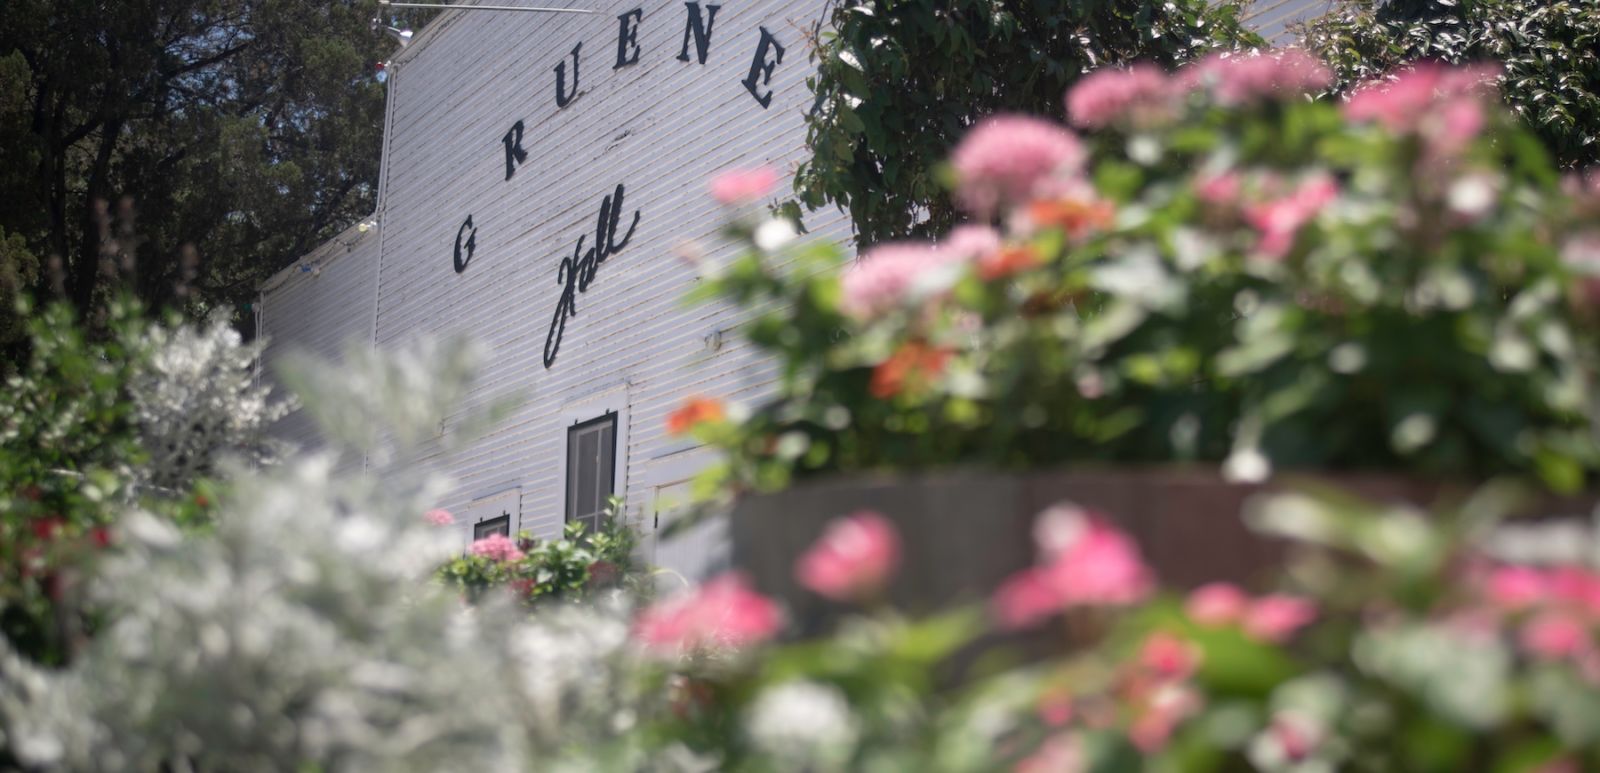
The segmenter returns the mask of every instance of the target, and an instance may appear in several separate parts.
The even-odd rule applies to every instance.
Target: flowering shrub
[[[489,589],[503,586],[524,603],[586,595],[594,591],[626,586],[633,591],[643,591],[637,561],[632,557],[638,536],[632,527],[609,515],[603,529],[589,534],[581,523],[567,523],[563,539],[541,540],[522,532],[514,539],[496,534],[470,544],[466,554],[451,559],[437,570],[436,578],[460,590],[470,600],[480,599]],[[448,526],[448,512],[435,510],[426,516],[429,523]]]
[[[78,603],[80,574],[111,543],[110,527],[120,512],[139,505],[183,523],[203,521],[216,491],[211,480],[226,456],[249,462],[270,461],[276,452],[264,429],[283,412],[283,405],[267,400],[267,389],[255,384],[250,367],[259,347],[242,344],[237,333],[219,319],[202,325],[151,322],[137,305],[123,299],[108,306],[100,335],[91,337],[64,303],[35,310],[29,302],[20,306],[30,321],[30,358],[6,378],[0,409],[0,631],[16,649],[41,662],[60,663],[81,640],[90,621]]]
[[[376,467],[372,477],[337,477],[331,451],[268,467],[233,469],[209,530],[185,534],[165,519],[134,511],[119,519],[93,597],[109,611],[105,626],[64,669],[38,668],[0,641],[0,747],[35,770],[928,770],[1494,770],[1587,769],[1600,763],[1600,570],[1600,540],[1587,527],[1498,525],[1505,498],[1498,488],[1434,515],[1328,496],[1277,495],[1246,514],[1255,527],[1308,545],[1278,587],[1204,586],[1186,595],[1166,588],[1113,517],[1064,503],[1041,514],[1035,532],[1041,561],[1004,584],[987,605],[914,621],[873,607],[873,594],[896,569],[900,538],[875,514],[859,512],[834,522],[793,569],[813,591],[868,608],[825,638],[786,642],[784,610],[733,573],[635,612],[624,598],[596,593],[594,605],[559,604],[521,615],[510,594],[487,589],[464,606],[453,588],[425,580],[454,549],[433,503],[445,483],[409,468]],[[461,388],[464,347],[437,344],[339,367],[370,394],[407,400],[357,415],[412,417],[421,426],[376,434],[432,442],[433,418]],[[1018,630],[1059,643],[1043,659],[969,658],[964,647]],[[471,556],[502,565],[530,559],[540,548],[504,538],[481,543]],[[320,415],[349,414],[311,393]],[[383,459],[412,460],[415,450],[396,445]]]
[[[1534,138],[1493,101],[1489,68],[1416,67],[1336,101],[1314,99],[1333,76],[1308,54],[1288,52],[1209,58],[1167,74],[1149,66],[1093,73],[1066,95],[1069,121],[1087,135],[1041,117],[997,116],[977,125],[952,153],[948,174],[973,221],[937,242],[881,244],[852,264],[827,245],[756,246],[728,265],[707,267],[697,298],[724,298],[754,310],[746,334],[783,363],[778,396],[755,410],[702,409],[679,428],[731,452],[722,480],[766,490],[815,472],[975,463],[1012,467],[1079,461],[1219,463],[1235,479],[1259,480],[1278,468],[1381,469],[1464,477],[1513,472],[1570,491],[1591,480],[1600,460],[1595,432],[1596,340],[1600,187],[1576,177],[1564,184]],[[749,210],[731,232],[748,238],[764,228]]]
[[[1600,762],[1600,573],[1591,562],[1600,543],[1592,532],[1560,525],[1511,526],[1497,516],[1513,499],[1506,489],[1490,486],[1458,508],[1426,513],[1313,492],[1275,495],[1255,502],[1246,516],[1256,528],[1301,544],[1278,590],[1258,593],[1213,583],[1185,593],[1160,587],[1154,571],[1109,516],[1064,503],[1041,514],[1035,533],[1042,561],[1004,584],[984,611],[962,610],[915,622],[879,610],[848,620],[833,636],[796,643],[779,643],[780,610],[733,574],[644,610],[632,634],[659,669],[640,672],[672,697],[664,712],[646,716],[627,742],[687,748],[706,767],[735,770],[929,769],[943,771],[1286,770],[1586,770]],[[967,682],[949,682],[949,658],[993,630],[1021,630],[1058,642],[1051,656],[1021,665],[973,669]],[[795,568],[804,577],[812,556],[836,550],[840,531],[860,527],[859,514],[838,519]]]

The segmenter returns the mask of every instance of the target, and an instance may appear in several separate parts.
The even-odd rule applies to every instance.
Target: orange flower
[[[920,342],[903,343],[892,355],[877,366],[873,372],[869,390],[874,397],[886,399],[912,388],[921,388],[942,373],[951,354],[949,350],[936,348]]]
[[[1113,222],[1114,209],[1110,203],[1100,200],[1077,198],[1065,198],[1032,202],[1028,209],[1028,218],[1038,227],[1055,227],[1061,229],[1073,238],[1079,238],[1094,230],[1105,228]]]
[[[993,281],[1029,269],[1041,263],[1041,258],[1035,250],[1027,246],[1009,246],[980,256],[977,265],[979,277],[986,281]]]
[[[667,430],[674,435],[682,435],[687,433],[700,423],[720,421],[726,416],[722,401],[699,397],[690,397],[682,407],[667,416]]]

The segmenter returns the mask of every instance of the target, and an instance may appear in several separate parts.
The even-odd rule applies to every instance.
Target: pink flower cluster
[[[834,520],[828,524],[824,533],[815,544],[798,559],[795,569],[796,579],[805,587],[825,597],[839,601],[863,600],[881,591],[900,562],[900,540],[892,524],[881,514],[871,511],[860,511],[850,516]]]
[[[778,606],[771,600],[754,591],[743,574],[729,573],[709,581],[694,591],[658,603],[643,611],[635,622],[634,638],[656,653],[673,655],[716,647],[739,648],[761,643],[773,637],[781,627],[782,617]]]
[[[740,205],[757,201],[769,193],[778,181],[778,173],[770,167],[764,166],[752,169],[729,170],[721,173],[712,178],[709,185],[713,199],[726,206]]]
[[[1245,209],[1245,219],[1261,234],[1257,249],[1261,255],[1275,259],[1285,257],[1292,247],[1299,230],[1340,194],[1338,184],[1328,175],[1320,174],[1302,181],[1289,195],[1250,205]]]
[[[1060,125],[1041,119],[1018,115],[1000,115],[983,120],[965,136],[952,154],[951,163],[957,177],[957,198],[964,207],[981,216],[992,215],[1003,208],[1026,202],[1046,180],[1058,175],[1076,175],[1086,159],[1086,151],[1077,137]]]
[[[1067,93],[1065,100],[1066,112],[1071,123],[1079,128],[1096,129],[1124,123],[1138,127],[1160,124],[1176,114],[1172,84],[1161,68],[1148,64],[1138,64],[1126,69],[1110,67],[1100,69],[1079,80]]]
[[[872,319],[903,303],[919,281],[928,276],[930,272],[969,262],[987,252],[998,249],[1001,240],[998,232],[986,226],[962,226],[954,229],[943,243],[937,245],[915,242],[893,242],[873,248],[841,276],[841,310],[847,315],[860,320]]]
[[[1580,665],[1586,676],[1600,681],[1600,648],[1596,647],[1594,628],[1600,621],[1600,574],[1583,567],[1567,566],[1544,569],[1515,565],[1494,568],[1481,581],[1479,594],[1499,613],[1525,616],[1518,635],[1519,642],[1530,655],[1544,660],[1568,660]]]
[[[516,561],[524,558],[524,553],[518,549],[516,542],[503,535],[495,534],[475,541],[469,548],[470,552],[474,555],[488,558],[495,561],[502,562]]]
[[[1236,586],[1226,583],[1213,583],[1201,587],[1190,593],[1186,603],[1186,614],[1194,621],[1204,626],[1217,627],[1236,624],[1249,636],[1257,640],[1281,644],[1317,617],[1317,606],[1310,600],[1287,594],[1272,594],[1252,599]]]
[[[447,510],[441,508],[437,508],[427,512],[424,517],[427,522],[436,526],[446,526],[454,524],[455,520],[452,514]]]
[[[1314,56],[1302,50],[1292,48],[1251,54],[1213,54],[1180,71],[1179,82],[1188,91],[1203,90],[1209,92],[1216,102],[1224,106],[1237,106],[1264,99],[1278,99],[1317,93],[1329,87],[1333,80],[1332,73]]]
[[[1012,576],[998,589],[992,601],[995,615],[1000,623],[1007,628],[1025,627],[1070,608],[1081,606],[1119,606],[1133,604],[1145,598],[1152,590],[1153,578],[1130,538],[1107,523],[1102,516],[1071,505],[1053,507],[1040,516],[1036,537],[1044,556],[1043,564]]]
[[[1416,133],[1424,139],[1431,153],[1437,156],[1448,156],[1461,150],[1477,136],[1486,122],[1485,100],[1492,94],[1492,85],[1500,70],[1495,65],[1458,68],[1429,63],[1416,66],[1399,74],[1391,80],[1368,83],[1353,93],[1343,108],[1345,118],[1355,122],[1375,122],[1392,132],[1403,134]]]
[[[1080,695],[1054,690],[1043,695],[1036,711],[1046,725],[1057,730],[1033,755],[1024,760],[1016,769],[1045,771],[1076,770],[1080,767],[1057,767],[1063,761],[1073,761],[1068,752],[1079,739],[1078,728],[1100,730],[1122,726],[1132,744],[1148,755],[1164,748],[1179,725],[1202,707],[1203,697],[1190,681],[1201,664],[1201,650],[1192,643],[1167,631],[1158,631],[1147,637],[1133,659],[1123,664],[1103,690]]]

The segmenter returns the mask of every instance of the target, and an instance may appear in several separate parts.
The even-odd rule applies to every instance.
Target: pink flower
[[[1035,752],[1017,763],[1014,769],[1015,773],[1077,773],[1088,769],[1080,740],[1075,734],[1059,733],[1045,740]]]
[[[1256,639],[1273,643],[1280,643],[1286,640],[1298,630],[1311,622],[1317,615],[1316,605],[1307,599],[1283,594],[1272,594],[1260,598],[1253,602],[1246,611],[1242,623],[1245,632]]]
[[[455,520],[453,516],[448,510],[442,509],[434,509],[427,512],[424,517],[429,523],[438,526],[446,526],[454,524]]]
[[[696,590],[655,604],[643,611],[636,621],[634,636],[647,647],[661,653],[674,654],[716,646],[739,648],[764,642],[777,634],[781,624],[781,613],[774,602],[752,590],[743,574],[728,573],[706,583]]]
[[[1142,561],[1134,544],[1126,535],[1102,522],[1093,520],[1084,536],[1073,545],[1060,553],[1046,569],[1049,577],[1068,605],[1126,605],[1142,600],[1151,590],[1154,581]]]
[[[1144,711],[1135,719],[1128,732],[1130,741],[1145,754],[1152,754],[1163,748],[1178,725],[1201,707],[1201,699],[1193,689],[1181,684],[1167,684],[1159,688],[1152,697]]]
[[[1402,72],[1387,81],[1370,82],[1357,89],[1343,106],[1344,117],[1355,122],[1374,122],[1397,134],[1417,133],[1427,141],[1431,152],[1438,156],[1457,153],[1476,137],[1485,123],[1484,102],[1499,71],[1495,66],[1452,68],[1433,63],[1424,63]]]
[[[768,194],[778,181],[778,173],[770,167],[764,166],[752,169],[732,170],[722,172],[711,179],[709,186],[712,197],[721,204],[730,206],[754,202]]]
[[[1520,609],[1534,605],[1544,599],[1548,588],[1544,576],[1537,570],[1522,566],[1506,566],[1494,570],[1488,577],[1484,585],[1484,593],[1488,600],[1497,606],[1511,610]]]
[[[1218,582],[1208,584],[1194,590],[1188,597],[1185,608],[1186,614],[1197,623],[1208,626],[1218,626],[1234,623],[1242,619],[1249,604],[1249,597],[1237,587],[1231,584]]]
[[[1302,762],[1309,758],[1320,744],[1323,730],[1319,723],[1301,714],[1290,712],[1281,712],[1273,716],[1268,729],[1270,739],[1278,746],[1286,760],[1293,763]]]
[[[1069,506],[1049,509],[1042,517],[1036,533],[1046,554],[1046,564],[1025,570],[1008,579],[997,592],[993,600],[996,615],[1003,625],[1014,628],[1029,625],[1062,610],[1077,606],[1119,606],[1141,601],[1152,589],[1153,579],[1133,543],[1128,537],[1088,511]]]
[[[1275,99],[1311,94],[1327,88],[1332,82],[1332,74],[1318,59],[1302,50],[1290,49],[1247,55],[1213,54],[1180,71],[1180,83],[1189,90],[1207,89],[1220,105],[1235,106],[1262,99]]]
[[[1073,698],[1070,693],[1063,691],[1054,691],[1042,696],[1036,707],[1036,713],[1041,722],[1050,727],[1063,727],[1072,721],[1075,712]]]
[[[1171,118],[1176,111],[1172,99],[1173,92],[1166,74],[1158,67],[1147,64],[1138,64],[1126,69],[1108,67],[1102,68],[1080,79],[1067,93],[1065,100],[1067,113],[1072,124],[1081,128],[1101,128],[1120,123],[1144,126],[1160,123]]]
[[[1260,234],[1258,251],[1269,258],[1282,258],[1291,250],[1298,231],[1339,194],[1338,185],[1329,175],[1317,175],[1303,181],[1297,189],[1288,196],[1247,207],[1245,217]]]
[[[1231,170],[1218,174],[1210,175],[1196,180],[1194,185],[1196,194],[1203,202],[1215,206],[1224,207],[1233,205],[1238,201],[1242,187],[1240,176]]]
[[[899,539],[892,524],[880,514],[870,511],[860,511],[850,516],[832,521],[820,539],[798,559],[795,576],[801,585],[825,597],[840,601],[856,599],[875,593],[881,589],[898,564],[900,555]]]
[[[1002,245],[1002,235],[995,229],[989,226],[968,224],[955,227],[937,246],[938,250],[947,254],[951,259],[974,260],[983,255],[999,250]]]
[[[1563,264],[1578,275],[1588,277],[1600,276],[1600,230],[1590,230],[1578,233],[1570,237],[1564,242],[1560,254]]]
[[[958,179],[957,198],[968,209],[981,215],[993,214],[999,207],[1021,203],[1033,195],[1037,186],[1054,175],[1077,173],[1085,158],[1085,150],[1076,137],[1063,127],[1037,118],[1014,115],[1001,115],[984,120],[968,133],[952,154],[951,162]]]
[[[1524,625],[1520,632],[1520,641],[1525,650],[1537,657],[1548,660],[1559,660],[1574,656],[1589,648],[1591,637],[1586,626],[1575,617],[1565,613],[1552,612],[1539,615]]]
[[[1201,653],[1191,643],[1171,633],[1162,631],[1154,633],[1146,639],[1139,652],[1139,663],[1146,669],[1163,680],[1185,680],[1199,667]]]
[[[1016,629],[1033,625],[1061,611],[1065,606],[1056,589],[1048,580],[1045,570],[1038,568],[1029,568],[1011,576],[996,591],[991,602],[998,622],[1006,629]]]
[[[1575,279],[1575,288],[1579,302],[1588,307],[1600,307],[1600,231],[1592,230],[1579,233],[1568,238],[1562,246],[1560,256],[1563,263],[1572,273]],[[1596,212],[1600,212],[1599,205]]]
[[[1562,566],[1553,570],[1547,575],[1548,589],[1551,597],[1573,608],[1587,610],[1593,613],[1600,613],[1600,577],[1584,568],[1576,566]]]
[[[515,542],[504,535],[496,534],[475,541],[470,547],[470,551],[473,555],[486,557],[499,562],[516,561],[521,559],[525,556],[517,547]]]
[[[925,243],[895,242],[875,247],[841,276],[841,312],[859,320],[872,319],[903,303],[911,292],[930,272],[968,259],[961,253],[951,249],[941,249]]]

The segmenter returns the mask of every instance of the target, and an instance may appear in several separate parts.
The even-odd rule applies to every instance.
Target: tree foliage
[[[1320,54],[1335,70],[1343,90],[1414,61],[1438,60],[1454,64],[1491,59],[1504,65],[1500,91],[1510,108],[1531,125],[1564,167],[1578,167],[1600,163],[1600,0],[1461,0],[1454,2],[1343,0],[1332,12],[1305,25],[1300,31],[1303,46]]]
[[[813,210],[832,203],[849,213],[864,244],[901,236],[944,233],[954,222],[954,211],[938,173],[937,162],[981,116],[1004,111],[1059,114],[1064,90],[1082,74],[1103,64],[1147,60],[1170,66],[1210,49],[1258,45],[1262,40],[1240,27],[1238,3],[1197,0],[1151,3],[1128,0],[1028,0],[1016,3],[976,0],[876,0],[837,5],[812,54],[819,70],[809,82],[817,97],[816,107],[807,119],[811,158],[801,165],[795,182],[800,201]]]
[[[252,295],[259,281],[372,210],[380,155],[384,90],[372,77],[373,65],[395,46],[368,28],[378,6],[369,0],[308,3],[295,0],[137,0],[105,4],[83,0],[18,0],[6,4],[0,31],[0,230],[4,235],[0,285],[61,292],[85,311],[106,291],[108,267],[120,268],[141,298],[154,305],[183,305],[195,310],[238,302]],[[141,239],[106,238],[136,233]]]

